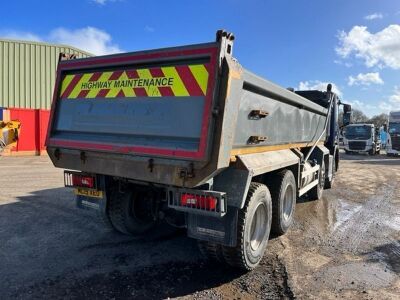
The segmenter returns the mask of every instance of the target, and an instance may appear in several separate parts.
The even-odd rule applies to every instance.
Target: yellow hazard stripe
[[[189,94],[179,75],[176,70],[175,67],[163,67],[162,70],[166,77],[174,78],[174,84],[171,88],[175,96],[189,96]]]
[[[206,94],[208,79],[208,72],[204,65],[191,65],[189,67],[196,80],[204,94]]]
[[[66,75],[63,80],[62,82],[60,95],[62,95],[65,91],[67,87],[68,87],[74,77],[74,75]]]
[[[92,77],[95,73],[86,73],[81,76],[79,80],[74,78],[81,75],[69,75],[65,76],[62,82],[60,95],[68,99],[84,98],[91,99],[98,97],[112,98],[123,97],[131,97],[142,96],[153,97],[174,96],[178,97],[193,96],[206,96],[209,75],[205,64],[194,64],[181,67],[169,66],[151,69],[147,68],[142,69],[130,70],[109,71],[97,73],[94,80]]]

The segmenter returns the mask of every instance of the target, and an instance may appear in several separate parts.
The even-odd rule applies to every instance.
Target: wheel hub
[[[267,210],[264,204],[263,203],[259,203],[254,213],[254,214],[251,225],[250,236],[250,244],[251,248],[253,251],[257,251],[264,239],[265,233],[266,235],[267,225],[266,227],[267,221]]]
[[[291,185],[287,185],[286,188],[283,201],[283,217],[285,221],[288,221],[290,219],[292,212],[293,205],[294,199],[293,187]]]

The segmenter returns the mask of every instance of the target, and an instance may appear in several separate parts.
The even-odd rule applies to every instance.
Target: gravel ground
[[[249,273],[243,273],[202,261],[194,240],[186,238],[184,232],[164,230],[140,239],[135,239],[112,232],[105,228],[94,212],[75,208],[72,191],[63,187],[62,170],[54,168],[47,157],[0,157],[0,250],[0,293],[2,299],[15,298],[79,299],[83,298],[108,299],[158,299],[162,298],[199,299],[262,299],[303,298],[398,299],[400,289],[400,159],[387,159],[383,156],[348,156],[344,155],[334,188],[325,192],[322,201],[298,202],[296,209],[296,221],[291,231],[284,236],[271,238],[266,255],[260,267]]]

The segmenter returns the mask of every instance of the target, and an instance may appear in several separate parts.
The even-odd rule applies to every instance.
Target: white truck
[[[387,155],[389,156],[393,156],[400,155],[400,111],[393,111],[389,113],[388,133],[387,138],[388,138],[387,143]]]
[[[381,142],[379,132],[376,131],[374,124],[351,124],[346,126],[343,140],[345,152],[348,153],[367,153],[371,155],[379,154],[381,147]]]

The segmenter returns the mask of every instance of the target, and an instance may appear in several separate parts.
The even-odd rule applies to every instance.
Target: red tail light
[[[88,176],[86,176],[74,174],[72,176],[72,182],[73,186],[79,187],[94,188],[94,181],[95,183],[94,177]]]
[[[217,198],[210,196],[197,195],[191,194],[186,194],[186,193],[181,195],[181,204],[182,206],[193,207],[201,209],[210,210],[216,210],[217,202]]]

